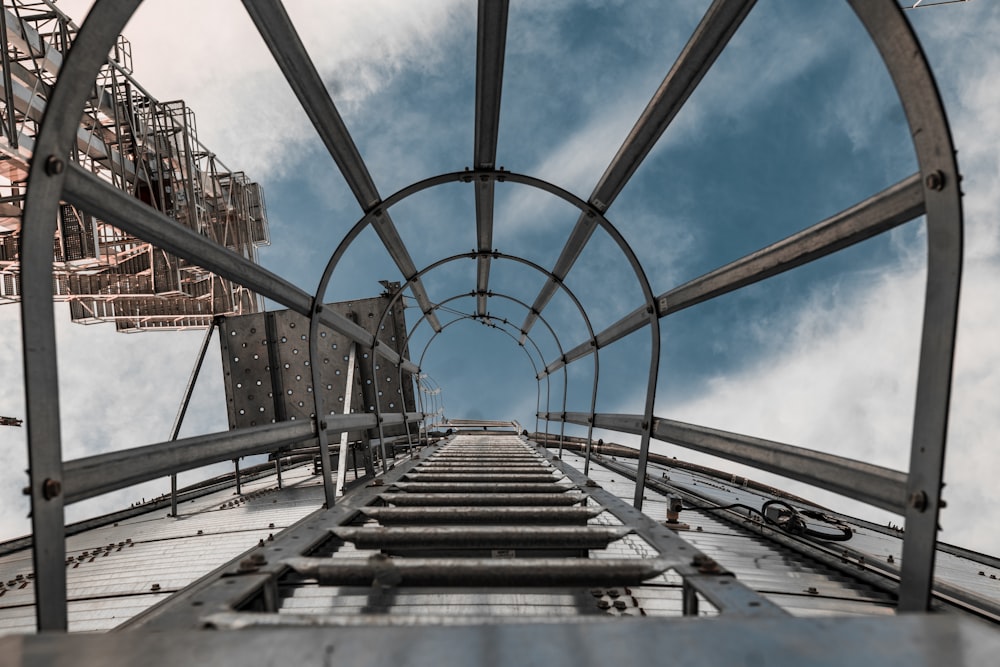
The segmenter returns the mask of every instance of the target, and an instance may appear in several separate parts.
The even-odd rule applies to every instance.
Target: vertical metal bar
[[[947,432],[953,358],[962,266],[963,230],[960,181],[953,143],[940,95],[919,43],[900,7],[894,2],[864,2],[849,0],[882,56],[900,96],[915,148],[924,186],[927,239],[927,277],[909,469],[898,610],[902,612],[924,612],[929,608],[933,578]]]
[[[336,492],[330,462],[329,444],[326,426],[326,419],[327,411],[324,401],[325,392],[319,389],[323,386],[321,372],[321,364],[317,363],[319,339],[319,323],[323,309],[322,303],[314,299],[310,321],[310,332],[308,338],[311,377],[313,389],[315,419],[314,420],[321,460],[321,472],[323,480],[325,507],[330,508],[335,504]],[[272,343],[269,348],[277,347]],[[279,401],[276,397],[276,408]],[[272,335],[270,330],[268,336]]]
[[[13,98],[11,72],[9,60],[7,33],[6,8],[0,5],[0,43],[2,63],[2,75],[4,79],[4,86],[6,113],[6,130],[10,144],[13,149],[18,149],[18,131],[16,121],[16,111]]]
[[[281,457],[280,452],[275,452],[275,471],[277,482],[278,490],[283,488],[282,472],[281,461]]]
[[[594,357],[594,379],[592,388],[591,407],[590,418],[588,424],[587,441],[584,468],[584,475],[589,477],[589,469],[591,460],[594,423],[596,416],[596,405],[599,376],[599,352],[595,342]]]
[[[64,513],[63,509],[60,417],[56,342],[53,306],[52,240],[67,168],[67,157],[71,153],[81,114],[90,88],[115,39],[138,4],[138,0],[96,4],[80,32],[49,100],[32,159],[22,229],[21,275],[22,279],[21,315],[28,439],[37,628],[41,631],[65,631],[67,627]]]
[[[213,319],[202,341],[195,364],[189,376],[183,397],[171,429],[169,440],[174,442],[178,437],[185,416],[210,343],[218,323],[218,317]],[[171,479],[171,515],[177,517],[177,474],[172,474]]]
[[[564,381],[562,403],[562,415],[560,421],[560,435],[558,453],[559,458],[562,458],[563,447],[565,434],[565,417],[567,404],[568,382],[568,372],[565,366],[563,367],[564,375]]]
[[[239,459],[237,458],[233,460],[235,472],[235,482],[236,494],[239,495],[242,493],[241,486],[241,481]]]
[[[682,584],[682,612],[684,616],[697,616],[699,612],[699,603],[696,590],[689,583],[685,578]]]
[[[343,496],[346,482],[346,465],[348,441],[348,432],[344,431],[341,435],[338,456],[338,467],[335,488],[336,497]],[[352,342],[349,352],[349,357],[344,398],[344,414],[349,414],[353,395],[354,375],[354,370],[356,362],[356,356],[357,344]]]

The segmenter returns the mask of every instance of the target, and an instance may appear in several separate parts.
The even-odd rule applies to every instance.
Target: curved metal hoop
[[[437,261],[420,270],[397,288],[384,308],[376,325],[375,331],[380,331],[387,315],[394,305],[402,296],[404,290],[427,273],[452,262],[462,259],[475,259],[484,253],[472,252],[458,254]],[[487,253],[494,259],[504,259],[516,262],[529,267],[549,277],[553,274],[530,260],[497,252]],[[375,385],[375,415],[378,426],[380,442],[384,442],[380,401],[378,399],[378,376],[375,370],[376,361],[374,353],[371,360]],[[560,281],[559,286],[575,304],[583,319],[592,340],[594,335],[592,325],[585,309],[572,291]],[[319,382],[317,367],[318,353],[314,355],[316,344],[319,318],[313,317],[315,329],[311,329],[310,338],[310,358],[315,382]],[[322,398],[318,392],[314,392],[317,414],[325,414],[325,408],[322,404]],[[565,397],[567,392],[568,374],[564,374],[564,414],[565,412]],[[561,420],[560,443],[564,440],[565,420]],[[325,436],[320,428],[319,438],[322,453]],[[375,334],[372,346],[373,351],[379,343]],[[592,402],[592,411],[596,402],[596,384]],[[317,304],[322,298],[322,292],[316,296]],[[560,345],[560,353],[564,356]]]

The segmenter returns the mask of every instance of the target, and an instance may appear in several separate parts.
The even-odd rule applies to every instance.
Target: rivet
[[[45,166],[45,170],[47,174],[52,176],[61,174],[65,167],[64,161],[54,155],[51,155],[46,158]]]
[[[928,504],[928,499],[927,494],[923,491],[916,491],[910,495],[909,502],[910,506],[920,512],[926,511]]]
[[[925,184],[928,189],[939,191],[943,189],[945,185],[945,176],[943,172],[938,170],[927,175],[925,179]]]
[[[154,592],[162,590],[161,589],[160,584],[156,583],[152,584],[152,585],[150,590]]]
[[[61,492],[61,481],[49,478],[45,480],[42,485],[42,495],[46,500],[50,500],[58,496]]]

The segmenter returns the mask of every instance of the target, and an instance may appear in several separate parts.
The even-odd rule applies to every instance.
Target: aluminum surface
[[[66,538],[66,558],[60,564],[67,577],[70,631],[98,631],[112,629],[227,561],[252,548],[316,510],[323,502],[319,478],[312,475],[310,464],[283,470],[283,488],[278,491],[276,475],[243,483],[243,495],[234,496],[232,487],[180,504],[176,518],[160,509]],[[30,548],[0,557],[0,634],[34,631],[35,571],[32,566]],[[28,581],[27,586],[8,586],[6,582],[17,581]]]

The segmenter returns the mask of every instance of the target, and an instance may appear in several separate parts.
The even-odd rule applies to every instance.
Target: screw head
[[[61,483],[59,480],[51,479],[46,479],[42,485],[42,495],[46,500],[50,500],[61,494]]]
[[[938,170],[927,175],[925,179],[925,184],[928,189],[939,191],[943,189],[945,185],[945,177],[942,171]]]
[[[54,176],[62,173],[65,167],[65,164],[63,160],[54,155],[51,155],[46,158],[45,165],[45,170],[47,174]]]
[[[928,504],[928,498],[926,493],[922,491],[916,491],[910,495],[909,502],[910,506],[920,512],[926,511]]]

